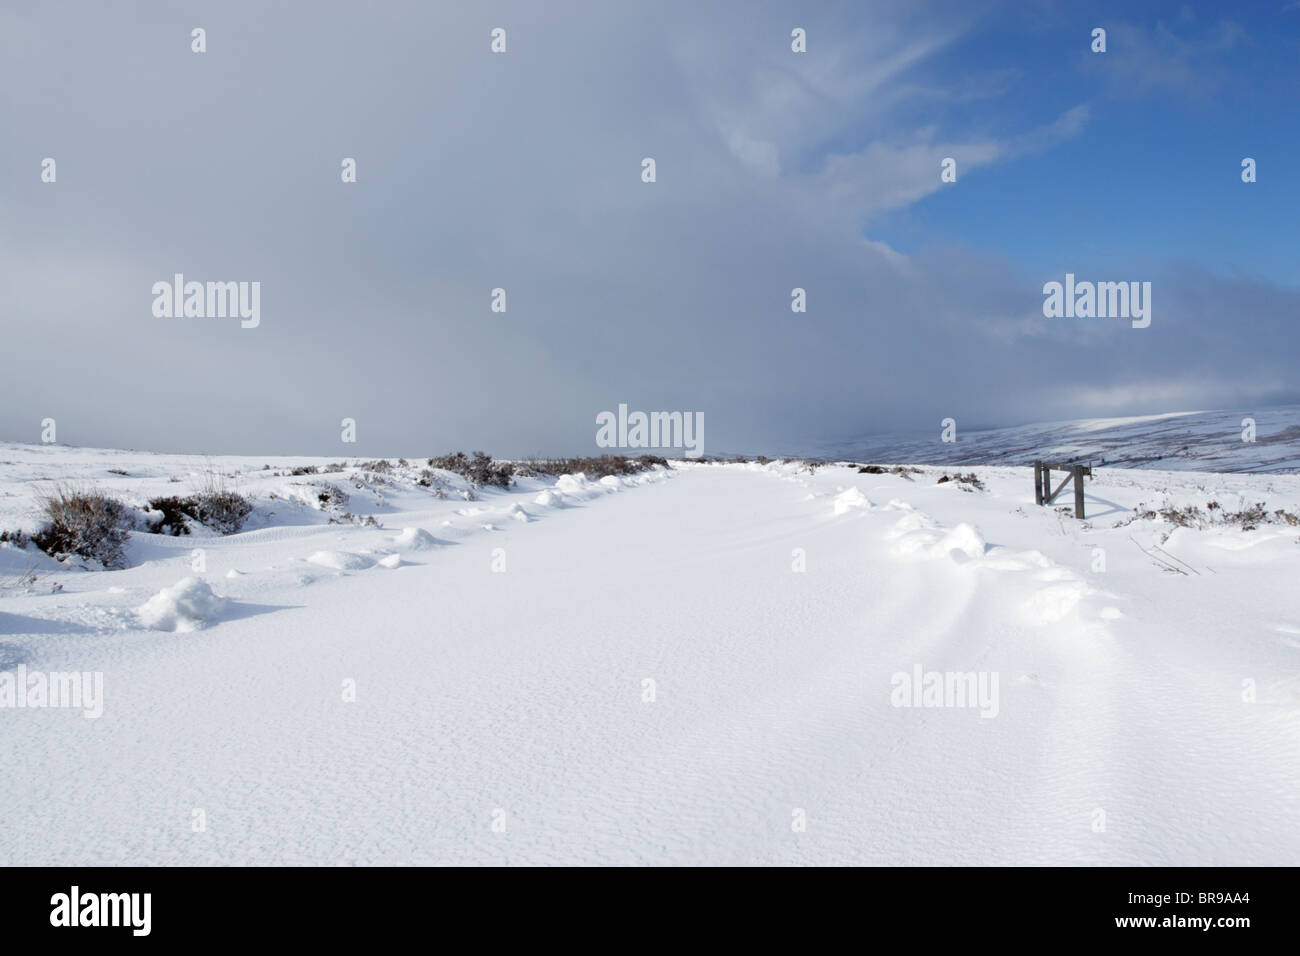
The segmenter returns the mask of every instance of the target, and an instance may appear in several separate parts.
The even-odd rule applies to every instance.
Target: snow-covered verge
[[[256,506],[245,531],[231,535],[130,535],[126,569],[89,572],[0,547],[0,704],[15,675],[102,674],[102,713],[91,720],[77,707],[0,706],[0,864],[235,863],[871,863],[1295,864],[1300,858],[1300,606],[1291,594],[1300,562],[1300,478],[1099,469],[1088,488],[1086,523],[1034,504],[1031,473],[1022,467],[971,468],[983,489],[928,466],[911,475],[862,473],[850,466],[680,464],[630,477],[521,479],[510,489],[477,489],[450,473],[421,486],[419,465],[291,475],[323,459],[214,459]],[[0,528],[30,525],[37,480],[81,480],[134,502],[182,484],[211,465],[171,456],[0,445]],[[349,494],[345,513],[320,501],[324,484]]]

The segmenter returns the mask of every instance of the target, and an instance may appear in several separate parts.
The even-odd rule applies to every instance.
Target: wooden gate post
[[[1074,484],[1074,495],[1075,517],[1082,520],[1084,517],[1084,502],[1083,473],[1084,469],[1082,465],[1074,465],[1072,469]]]
[[[1034,472],[1035,494],[1036,505],[1042,506],[1043,502],[1042,475],[1042,462],[1037,460],[1033,462]]]

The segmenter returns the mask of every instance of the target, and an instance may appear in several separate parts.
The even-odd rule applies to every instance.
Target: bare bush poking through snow
[[[635,457],[612,455],[604,455],[596,457],[547,459],[531,459],[513,464],[513,474],[524,477],[557,476],[581,473],[594,480],[609,476],[619,476],[636,474],[650,469],[657,465],[667,468],[671,467],[666,458],[647,454]]]
[[[213,470],[209,470],[192,496],[188,499],[194,510],[187,512],[202,524],[223,535],[235,534],[240,530],[253,509],[252,502],[233,488],[228,482],[225,476]]]
[[[162,517],[152,518],[147,525],[148,533],[178,536],[189,533],[189,518],[193,512],[194,504],[193,499],[170,496],[149,499],[148,507],[151,512],[159,513]]]
[[[331,523],[336,523],[336,518],[340,522],[351,521],[351,516],[348,511],[348,506],[350,499],[348,494],[332,484],[322,483],[318,486],[320,490],[317,495],[317,501],[321,510],[329,513]]]
[[[8,544],[19,550],[25,550],[30,542],[30,537],[20,529],[13,531],[4,530],[0,532],[0,545]]]
[[[903,465],[883,466],[872,464],[864,464],[857,469],[859,474],[894,474],[912,481],[911,475],[921,473],[921,469]]]
[[[509,464],[497,464],[492,458],[482,451],[475,451],[471,458],[461,452],[427,459],[427,465],[431,468],[441,469],[461,475],[477,487],[488,485],[499,487],[504,489],[510,486],[513,470]]]
[[[1177,527],[1201,530],[1214,527],[1235,527],[1245,531],[1252,531],[1264,525],[1285,525],[1293,527],[1300,526],[1300,514],[1279,508],[1270,512],[1261,501],[1247,507],[1244,502],[1239,511],[1228,511],[1216,501],[1209,501],[1204,512],[1199,506],[1191,504],[1176,506],[1167,502],[1158,508],[1152,508],[1139,501],[1129,517],[1116,523],[1113,527],[1123,527],[1139,520],[1155,521],[1161,520]]]
[[[985,490],[985,486],[982,480],[974,473],[970,472],[965,474],[957,473],[951,476],[945,473],[938,479],[937,484],[942,484],[950,482],[958,483],[958,487],[968,491],[972,489]]]
[[[39,500],[48,523],[30,539],[42,550],[59,559],[72,555],[99,562],[107,569],[125,567],[123,548],[134,520],[130,511],[122,502],[97,491],[85,490],[69,485],[58,485]]]
[[[222,534],[234,534],[238,532],[253,509],[252,503],[248,499],[232,490],[215,494],[198,496],[196,500],[196,511],[194,517],[208,527]]]
[[[232,490],[182,497],[171,496],[149,499],[148,509],[158,515],[148,520],[147,529],[150,533],[177,536],[190,533],[189,519],[195,520],[207,527],[222,534],[233,534],[238,532],[253,508],[252,502]]]

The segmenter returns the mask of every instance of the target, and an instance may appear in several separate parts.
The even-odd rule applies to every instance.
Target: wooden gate
[[[1074,481],[1074,503],[1075,517],[1082,520],[1085,516],[1083,476],[1092,477],[1091,465],[1067,464],[1053,464],[1035,460],[1034,464],[1035,476],[1035,498],[1038,505],[1050,505],[1070,481]],[[1051,472],[1054,470],[1067,472],[1065,478],[1055,490],[1051,490]]]

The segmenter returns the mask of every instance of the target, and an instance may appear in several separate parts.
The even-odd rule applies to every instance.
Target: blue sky
[[[1010,3],[564,2],[316,4],[174,1],[135,7],[84,3],[71,18],[46,6],[0,6],[0,282],[0,315],[12,360],[0,386],[0,437],[33,442],[50,416],[67,443],[203,452],[418,455],[477,446],[499,455],[595,452],[596,415],[619,407],[704,414],[707,452],[781,453],[871,433],[937,434],[943,417],[965,427],[1299,401],[1300,301],[1296,231],[1300,4]],[[1151,281],[1153,324],[1044,318],[1042,286],[1069,271],[1095,281]],[[179,272],[191,280],[261,282],[261,324],[154,316],[152,285]],[[341,418],[357,420],[357,444],[339,447]],[[958,182],[940,183],[940,159],[958,159]],[[1240,182],[1242,157],[1258,160],[1258,183]],[[492,28],[507,29],[507,53],[490,52]],[[1095,26],[1107,29],[1107,53],[1089,52]],[[342,158],[358,160],[358,182],[341,182]],[[57,183],[40,181],[44,157],[58,160]],[[191,52],[191,29],[207,30],[207,52]],[[507,312],[490,311],[491,289],[508,292]],[[791,312],[793,288],[806,289],[808,312]],[[790,50],[794,27],[807,30],[807,53]],[[642,158],[657,160],[657,182],[641,181]]]
[[[1300,4],[1254,2],[1228,5],[1168,3],[1072,5],[1026,22],[1015,9],[996,9],[940,56],[936,69],[958,86],[960,77],[983,77],[1004,95],[950,107],[946,121],[995,132],[1043,122],[1078,104],[1086,104],[1089,118],[1083,133],[1058,148],[980,170],[955,189],[938,192],[872,226],[869,232],[905,252],[943,236],[999,253],[1030,268],[1051,272],[1078,257],[1106,271],[1148,256],[1194,260],[1210,270],[1244,272],[1295,285],[1298,244],[1293,211],[1300,207],[1300,181],[1289,173],[1289,156],[1300,155],[1295,96],[1300,83]],[[1240,181],[1240,162],[1246,155],[1258,160],[1259,180],[1248,186]],[[1089,41],[1093,26],[1108,27],[1106,54],[1092,54]],[[1044,229],[1055,221],[1069,229]]]

